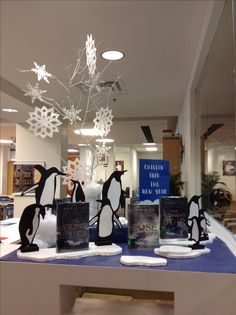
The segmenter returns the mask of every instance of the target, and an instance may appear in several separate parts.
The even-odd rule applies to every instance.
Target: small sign
[[[169,196],[169,160],[158,160],[140,159],[139,176],[139,197],[140,201],[148,200],[153,201],[163,196]]]

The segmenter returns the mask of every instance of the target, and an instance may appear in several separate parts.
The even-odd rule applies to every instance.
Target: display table
[[[236,259],[223,242],[218,239],[207,246],[212,249],[210,254],[191,259],[168,259],[168,265],[164,267],[124,267],[119,261],[121,255],[109,257],[91,257],[72,260],[58,260],[45,263],[38,263],[18,259],[15,252],[3,257],[1,263],[1,315],[53,315],[70,314],[75,297],[75,288],[79,286],[84,287],[91,287],[125,289],[170,292],[174,292],[174,315],[220,315],[224,314],[234,315],[236,310]],[[123,249],[123,255],[145,255],[154,256],[153,250],[129,250],[125,244],[120,244]]]

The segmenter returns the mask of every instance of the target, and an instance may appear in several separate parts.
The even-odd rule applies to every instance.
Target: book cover
[[[187,198],[183,197],[164,197],[160,199],[160,238],[165,240],[170,239],[188,239],[188,209]]]
[[[73,203],[70,202],[66,203],[57,203],[57,235],[56,248],[57,252],[61,252],[83,250],[88,249],[89,245],[89,203]]]
[[[129,205],[128,212],[128,246],[131,248],[154,248],[158,246],[159,242],[159,214],[158,205],[140,205],[135,204]]]

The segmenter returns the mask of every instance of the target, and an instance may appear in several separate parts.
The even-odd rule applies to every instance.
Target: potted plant
[[[231,193],[227,190],[227,186],[224,182],[220,181],[220,177],[219,173],[217,171],[207,174],[202,174],[202,206],[204,209],[208,209],[209,211],[214,212],[221,208],[228,207],[229,207],[231,203],[232,197]]]

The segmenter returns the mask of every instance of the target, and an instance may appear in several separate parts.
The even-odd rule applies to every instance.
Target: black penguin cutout
[[[120,206],[124,207],[125,203],[124,192],[122,189],[121,176],[127,171],[119,171],[115,170],[111,175],[107,181],[103,185],[102,193],[101,208],[97,215],[90,220],[89,225],[91,226],[97,222],[97,239],[94,243],[99,246],[102,245],[112,245],[112,236],[115,222],[120,229],[122,226],[116,213]]]
[[[204,213],[205,212],[201,209],[200,211],[199,200],[202,196],[195,196],[197,195],[193,196],[189,202],[188,206],[189,208],[189,215],[188,219],[189,225],[189,229],[190,235],[189,240],[193,240],[196,243],[190,246],[193,250],[198,249],[204,249],[205,247],[206,246],[200,244],[200,241],[207,239],[202,237],[207,235],[206,226],[204,222],[204,217],[206,220]],[[204,230],[203,228],[204,225]]]
[[[41,205],[37,204],[31,204],[25,208],[22,214],[19,224],[19,230],[21,241],[21,246],[20,248],[21,252],[29,252],[38,251],[39,249],[38,245],[33,243],[34,238],[38,229],[40,221],[40,214],[44,220],[45,214],[45,207]]]
[[[85,202],[85,195],[81,185],[79,181],[71,180],[72,181],[74,185],[71,197],[71,202]]]
[[[41,176],[41,177],[38,183],[34,184],[33,186],[22,192],[21,196],[25,195],[26,194],[35,190],[36,205],[37,204],[39,204],[46,207],[53,207],[56,188],[56,176],[61,175],[66,175],[58,170],[56,167],[52,167],[47,170],[43,166],[39,165],[35,165],[34,168],[40,172]]]

